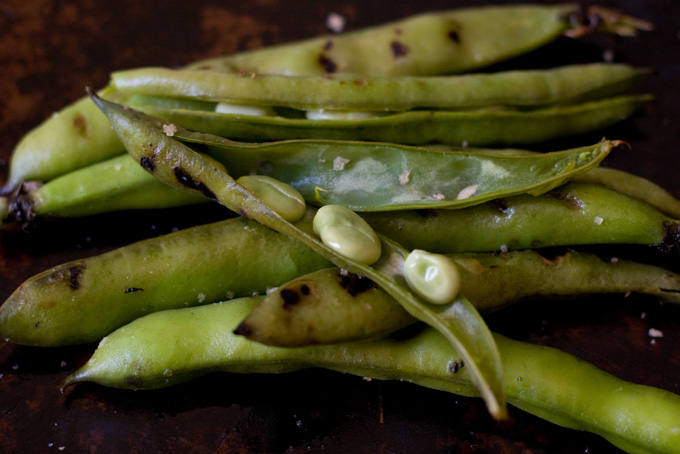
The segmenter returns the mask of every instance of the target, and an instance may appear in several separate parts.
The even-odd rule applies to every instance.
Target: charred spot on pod
[[[333,46],[333,41],[331,40],[329,40],[324,44],[323,49],[326,50],[330,50]]]
[[[457,44],[461,43],[460,42],[460,36],[458,30],[450,30],[448,34],[449,39]]]
[[[506,214],[509,212],[509,207],[506,201],[502,199],[495,199],[491,201],[492,204],[499,213]]]
[[[283,289],[280,293],[281,298],[283,301],[283,309],[287,309],[290,307],[299,303],[301,298],[300,294],[296,291],[292,289]]]
[[[575,191],[558,188],[558,189],[551,191],[550,194],[554,199],[563,203],[570,209],[576,209],[582,207],[582,201],[578,197]]]
[[[142,288],[131,287],[124,290],[124,293],[132,293],[140,291],[143,291],[143,288]]]
[[[353,84],[358,87],[366,86],[367,85],[367,81],[364,79],[358,78],[353,80]]]
[[[302,295],[308,296],[311,292],[311,291],[308,285],[304,284],[300,287],[300,291]]]
[[[400,42],[395,40],[396,41],[392,41],[390,45],[393,57],[396,58],[400,58],[404,57],[408,54],[409,50],[408,46]]]
[[[252,329],[244,322],[242,322],[234,329],[233,333],[237,335],[241,335],[247,337],[251,335],[252,335]]]
[[[461,24],[454,20],[452,20],[448,29],[447,38],[452,42],[456,44],[461,44]]]
[[[334,61],[329,57],[327,55],[321,54],[319,57],[319,62],[320,64],[323,68],[326,73],[333,73],[337,71],[337,63]]]
[[[85,267],[81,264],[77,265],[74,265],[68,268],[68,273],[69,285],[72,289],[77,290],[80,286],[80,280],[83,268]]]
[[[73,117],[73,125],[79,136],[86,138],[90,136],[87,119],[79,112]]]
[[[350,295],[354,297],[375,287],[374,282],[367,278],[362,277],[352,273],[345,275],[340,275],[340,283],[341,287],[347,291]]]
[[[188,188],[196,190],[200,192],[207,197],[212,199],[216,199],[215,195],[204,183],[195,181],[189,174],[179,167],[174,167],[173,170],[175,177],[179,183]]]
[[[459,362],[452,362],[449,366],[449,368],[448,368],[451,373],[456,374],[463,366],[464,368],[464,361],[462,360]]]
[[[140,160],[140,165],[146,170],[150,172],[154,172],[155,168],[155,166],[154,157],[152,157],[142,156]]]

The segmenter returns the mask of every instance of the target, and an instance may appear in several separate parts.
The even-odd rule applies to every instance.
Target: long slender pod
[[[380,212],[362,213],[362,217],[378,231],[394,239],[408,249],[420,248],[435,252],[446,253],[477,251],[501,251],[567,245],[602,244],[638,244],[655,246],[662,250],[678,250],[678,222],[649,204],[600,185],[589,183],[571,182],[539,197],[524,195],[504,198],[461,210],[423,210],[401,211],[398,216]]]
[[[202,307],[161,312],[144,317],[116,331],[103,340],[90,360],[66,380],[65,387],[81,382],[93,382],[112,387],[134,389],[151,389],[171,386],[210,372],[253,373],[281,373],[312,367],[322,367],[369,378],[409,381],[422,386],[468,396],[480,395],[471,380],[467,363],[460,368],[461,355],[452,350],[446,339],[433,329],[425,329],[414,337],[296,348],[269,347],[230,333],[259,302],[258,298],[216,304]],[[504,382],[510,404],[561,426],[598,434],[622,449],[634,454],[670,454],[680,452],[680,397],[667,391],[625,382],[573,356],[555,349],[515,341],[499,335],[494,335],[506,372]]]
[[[367,112],[400,111],[415,109],[466,109],[496,106],[530,108],[602,98],[628,92],[649,71],[621,64],[594,64],[572,65],[544,70],[509,71],[483,74],[478,73],[452,76],[419,77],[415,76],[381,77],[371,75],[299,76],[233,74],[194,70],[176,70],[161,68],[145,68],[116,72],[111,75],[111,85],[123,93],[178,99],[210,101],[216,104],[220,102],[271,107],[286,107],[300,110],[321,109],[332,111],[360,111]]]
[[[176,190],[153,178],[126,154],[124,154],[63,175],[33,189],[29,185],[25,185],[9,198],[8,220],[21,223],[29,222],[36,217],[80,217],[121,210],[155,209],[198,204],[211,201],[205,197]]]
[[[8,198],[0,198],[2,219],[6,222],[27,222],[37,217],[79,217],[119,210],[146,209],[159,209],[188,204],[201,203],[207,200],[204,196],[190,195],[159,182],[146,172],[142,171],[129,155],[125,154],[80,170],[69,173],[38,187],[27,185]],[[646,179],[620,170],[599,166],[574,177],[574,181],[594,183],[608,187],[651,205],[674,219],[680,218],[680,201],[662,187]],[[223,160],[229,159],[235,165],[229,169],[236,175],[252,173],[267,174],[274,170],[251,155],[245,154],[238,161],[222,155]],[[523,150],[487,150],[453,147],[434,146],[429,148],[439,151],[453,151],[474,153],[527,155],[533,153]],[[318,203],[319,192],[307,193],[307,203]],[[301,188],[297,182],[285,178],[277,171],[280,180]],[[541,197],[542,201],[551,204],[560,203],[556,198]],[[638,204],[629,205],[631,216],[636,216]],[[405,172],[399,176],[401,181],[410,180],[410,174]],[[597,241],[584,238],[587,243]],[[215,157],[223,154],[213,151]],[[539,245],[543,240],[537,239]]]
[[[101,255],[66,263],[47,270],[25,281],[0,307],[0,336],[13,342],[38,346],[55,346],[95,342],[117,328],[143,315],[160,310],[201,304],[264,292],[295,277],[331,265],[301,243],[242,218],[228,220],[183,230],[129,245]]]
[[[593,254],[572,252],[548,258],[535,251],[516,251],[502,254],[478,253],[449,255],[461,274],[461,292],[483,313],[496,311],[508,305],[527,299],[546,299],[576,297],[587,294],[640,293],[654,296],[665,302],[680,303],[680,276],[663,268],[622,259],[606,260]],[[239,325],[236,332],[256,341],[269,345],[289,347],[342,342],[382,337],[414,322],[412,317],[369,280],[334,268],[326,268],[295,279],[268,293],[261,303]]]
[[[432,110],[415,110],[368,118],[336,120],[332,119],[318,120],[277,116],[249,116],[237,114],[143,105],[133,106],[149,114],[186,128],[236,140],[251,141],[267,141],[297,139],[361,140],[410,144],[446,143],[455,145],[466,144],[472,146],[502,146],[535,143],[598,130],[629,118],[641,105],[650,100],[648,95],[623,95],[571,105],[552,106],[531,110],[503,109],[488,108],[460,111]]]
[[[620,14],[612,15],[602,8],[583,11],[575,4],[521,5],[489,6],[420,14],[397,21],[339,35],[320,36],[296,43],[280,45],[235,55],[219,57],[189,65],[187,69],[205,69],[235,73],[270,73],[290,75],[348,73],[386,75],[429,75],[459,73],[481,68],[528,52],[551,42],[564,34],[579,36],[592,32],[618,33],[624,35],[634,34],[636,29],[649,29],[652,25]]]
[[[250,146],[216,138],[201,140],[207,136],[182,130],[176,134],[179,139],[209,144],[208,153],[226,166],[234,176],[264,174],[285,182],[297,189],[309,203],[317,205],[335,204],[344,206],[356,211],[384,211],[437,208],[461,208],[475,205],[502,197],[525,193],[540,195],[594,168],[612,152],[624,146],[621,141],[603,141],[597,144],[563,151],[519,156],[500,156],[461,151],[449,152],[435,152],[422,148],[390,144],[338,141],[288,141]]]

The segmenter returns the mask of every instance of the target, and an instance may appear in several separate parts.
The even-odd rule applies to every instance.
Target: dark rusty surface
[[[620,453],[599,437],[560,428],[513,409],[510,421],[499,425],[489,418],[480,402],[396,382],[369,381],[324,371],[308,371],[278,376],[211,375],[171,389],[151,392],[118,391],[85,384],[60,394],[61,381],[87,359],[95,346],[48,349],[31,348],[0,341],[0,452],[181,453],[282,452],[348,452],[383,453],[402,452],[513,453]],[[218,1],[100,2],[93,0],[0,0],[0,155],[3,180],[12,146],[28,130],[56,110],[84,94],[85,86],[101,87],[111,70],[150,65],[177,66],[195,59],[307,37],[324,32],[326,16],[333,11],[346,16],[348,30],[428,10],[468,5],[474,1],[278,1],[222,2]],[[489,318],[494,328],[514,338],[563,348],[622,378],[680,393],[680,309],[646,297],[589,298],[572,302],[524,304]],[[601,60],[606,50],[618,61],[656,68],[656,73],[642,86],[657,98],[630,122],[578,141],[582,143],[602,135],[631,142],[632,148],[608,159],[608,164],[654,179],[680,197],[677,156],[680,146],[680,8],[674,0],[640,1],[600,1],[655,22],[657,30],[633,39],[589,38],[576,42],[565,39],[513,64],[517,66],[546,66],[568,62]],[[224,212],[202,208],[149,213],[107,215],[85,220],[42,222],[29,231],[0,231],[0,298],[5,299],[23,280],[49,267],[79,257],[93,255],[130,242],[221,217]],[[651,327],[663,331],[665,337],[652,343],[647,333]]]

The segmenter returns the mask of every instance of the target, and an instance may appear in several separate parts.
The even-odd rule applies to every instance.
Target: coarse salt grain
[[[594,222],[599,225],[601,225],[602,224],[604,219],[602,217],[598,216],[597,215],[594,219]]]
[[[163,124],[162,129],[163,127],[163,131],[167,136],[171,137],[174,136],[175,132],[177,131],[177,127],[173,124]]]
[[[344,29],[346,21],[345,17],[335,12],[331,12],[328,16],[326,22],[326,27],[331,31],[335,33],[341,33]]]
[[[653,338],[662,338],[663,336],[663,332],[659,330],[652,328],[650,328],[648,332],[648,335]]]
[[[445,199],[445,196],[443,194],[439,193],[436,193],[432,195],[432,198],[435,200],[440,201]]]
[[[411,172],[407,171],[406,172],[400,175],[399,176],[399,181],[401,185],[405,185],[409,183],[410,179],[410,173]]]

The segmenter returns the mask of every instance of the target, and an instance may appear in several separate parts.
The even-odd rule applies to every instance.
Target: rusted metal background
[[[600,437],[557,427],[513,408],[510,421],[499,425],[490,419],[480,401],[425,389],[401,382],[364,381],[360,378],[313,370],[278,376],[214,374],[171,389],[149,392],[129,392],[82,384],[63,394],[59,391],[64,378],[87,360],[95,345],[52,349],[31,348],[0,341],[0,452],[178,453],[313,452],[390,453],[423,452],[480,453],[620,453]],[[21,136],[54,111],[84,94],[85,86],[102,87],[112,70],[149,65],[178,66],[195,59],[304,38],[326,32],[325,21],[331,11],[347,17],[347,31],[424,11],[482,4],[476,1],[394,0],[348,1],[188,1],[1,0],[0,11],[0,179],[4,179],[11,150]],[[566,302],[534,302],[518,306],[490,318],[491,327],[516,339],[558,347],[587,360],[623,379],[680,392],[680,308],[648,298],[632,296],[587,298]],[[592,37],[578,41],[565,39],[502,67],[541,67],[574,62],[601,61],[605,55],[634,65],[655,67],[656,73],[640,87],[657,98],[629,122],[596,134],[545,146],[558,149],[599,140],[602,135],[630,142],[632,149],[610,157],[606,164],[648,177],[680,196],[680,185],[677,155],[680,150],[680,5],[674,0],[598,2],[655,22],[656,30],[634,38]],[[0,297],[3,301],[23,280],[49,267],[79,257],[90,256],[141,239],[226,216],[221,209],[204,207],[152,213],[120,213],[81,220],[42,221],[28,232],[12,229],[0,232]],[[663,331],[665,337],[652,343],[647,333],[651,327]]]

